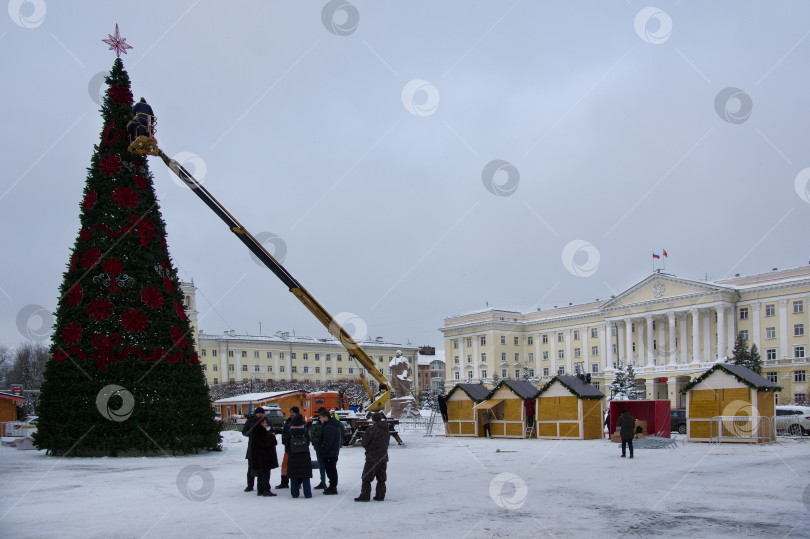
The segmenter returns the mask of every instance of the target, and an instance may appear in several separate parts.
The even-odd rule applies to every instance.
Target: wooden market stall
[[[662,399],[660,400],[612,400],[609,405],[609,431],[611,435],[611,440],[618,443],[622,440],[617,432],[617,422],[624,408],[636,421],[636,437],[641,438],[651,435],[667,438],[671,438],[671,401]]]
[[[476,421],[476,415],[473,409],[474,405],[485,400],[490,391],[487,387],[479,383],[459,383],[451,389],[446,398],[447,416],[446,431],[448,435],[463,436],[478,436],[479,430]]]
[[[743,366],[724,363],[718,363],[683,388],[681,392],[687,395],[687,440],[692,441],[718,441],[759,443],[773,441],[776,435],[774,421],[775,410],[774,393],[782,390],[777,384]]]
[[[492,410],[495,418],[490,421],[491,437],[513,437],[522,438],[526,436],[526,418],[524,412],[524,401],[528,399],[535,400],[538,393],[538,388],[529,382],[518,380],[504,379],[495,386],[484,401],[474,406],[476,412],[476,425],[480,436],[483,436],[482,414],[487,410]]]
[[[600,439],[602,435],[602,411],[601,400],[606,397],[598,389],[575,376],[567,375],[558,375],[541,388],[537,398],[536,415],[538,438],[551,439]]]

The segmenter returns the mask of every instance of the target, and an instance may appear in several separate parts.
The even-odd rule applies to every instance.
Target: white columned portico
[[[753,326],[751,343],[756,345],[758,350],[762,350],[761,343],[760,316],[761,304],[758,302],[751,304],[751,315],[753,323]]]
[[[667,314],[669,325],[669,331],[667,343],[667,349],[669,353],[669,365],[675,365],[677,361],[677,350],[675,345],[676,341],[675,333],[676,331],[676,320],[674,311],[668,311]]]
[[[725,353],[725,357],[730,357],[731,354],[729,350],[733,350],[734,344],[736,340],[736,314],[737,310],[734,304],[728,306],[726,313],[727,316],[726,321],[727,335]]]
[[[652,315],[645,315],[645,331],[646,353],[646,366],[653,366],[654,364],[653,333],[653,325],[654,319]]]
[[[721,304],[716,306],[717,324],[717,357],[712,359],[719,361],[723,361],[726,355],[726,337],[725,333],[726,311],[726,306]]]
[[[702,315],[703,348],[702,361],[706,363],[712,362],[713,358],[711,357],[712,347],[714,344],[711,331],[711,310],[705,310]]]
[[[608,328],[611,327],[610,325],[603,323],[598,326],[598,330],[600,334],[600,339],[601,361],[600,371],[604,373],[609,364],[608,358],[612,357],[612,350],[609,350],[607,344],[607,336]]]
[[[692,363],[700,363],[700,311],[696,307],[690,310],[692,318]]]
[[[779,347],[777,358],[788,358],[789,349],[788,346],[788,337],[787,308],[788,300],[783,299],[778,301],[779,307],[779,320],[780,332]]]
[[[552,330],[549,334],[550,354],[550,363],[549,363],[552,367],[552,372],[549,373],[552,377],[557,375],[558,368],[557,365],[557,360],[558,362],[556,347],[557,332]]]
[[[628,365],[633,360],[632,337],[632,332],[633,322],[632,318],[626,318],[625,321],[625,355],[624,366]]]
[[[572,358],[571,339],[571,330],[567,328],[564,332],[565,345],[566,367],[566,374],[573,374]]]
[[[678,342],[680,351],[680,358],[677,362],[681,364],[688,364],[687,328],[687,313],[681,311],[678,315],[680,324],[679,329],[680,334]]]

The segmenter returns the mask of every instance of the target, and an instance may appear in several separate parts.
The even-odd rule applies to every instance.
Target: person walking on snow
[[[624,409],[617,421],[617,426],[620,427],[620,433],[622,441],[622,452],[621,456],[623,459],[626,455],[625,446],[629,445],[629,458],[633,459],[633,446],[632,442],[635,435],[635,420],[626,409]]]
[[[371,481],[377,479],[374,501],[383,501],[386,493],[387,468],[389,439],[390,435],[387,424],[382,422],[382,414],[376,411],[372,416],[372,423],[363,434],[361,443],[365,450],[365,462],[361,478],[361,495],[353,500],[357,502],[366,502],[370,500],[371,488]]]

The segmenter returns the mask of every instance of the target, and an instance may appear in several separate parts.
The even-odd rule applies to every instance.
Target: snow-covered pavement
[[[339,495],[292,499],[288,490],[279,490],[276,498],[261,498],[244,492],[246,439],[234,432],[227,432],[221,453],[169,458],[51,458],[42,452],[0,447],[0,534],[4,537],[374,537],[385,536],[511,537],[678,536],[703,537],[810,537],[810,443],[791,440],[768,446],[681,444],[675,449],[637,449],[635,460],[620,459],[618,447],[605,440],[580,441],[498,440],[436,437],[426,438],[415,432],[404,433],[405,446],[391,444],[387,501],[359,503],[352,501],[358,494],[364,451],[359,447],[342,449],[339,462]],[[278,484],[278,470],[272,471],[271,483]]]

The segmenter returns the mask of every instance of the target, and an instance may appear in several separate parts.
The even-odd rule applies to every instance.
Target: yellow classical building
[[[279,331],[272,335],[238,335],[233,331],[212,335],[198,329],[195,288],[194,283],[180,283],[184,296],[184,308],[192,326],[200,362],[208,384],[213,385],[231,382],[277,380],[299,380],[313,383],[358,378],[362,366],[352,359],[341,344],[329,334],[324,338],[305,337]],[[381,337],[363,339],[359,344],[374,361],[380,372],[390,378],[391,372],[389,365],[398,350],[410,363],[409,378],[412,383],[412,391],[416,394],[418,389],[414,383],[418,347],[408,344],[399,344],[386,341]]]
[[[710,282],[696,281],[657,272],[610,300],[525,313],[491,309],[446,318],[443,329],[446,354],[446,379],[449,388],[460,381],[492,384],[495,379],[523,377],[526,373],[538,382],[546,383],[556,374],[590,373],[595,386],[608,394],[617,363],[634,365],[640,389],[643,384],[647,399],[670,399],[673,408],[685,408],[685,397],[679,393],[683,385],[702,374],[715,363],[731,356],[737,334],[742,333],[749,345],[756,344],[763,361],[763,376],[781,386],[784,391],[776,394],[777,404],[807,401],[808,349],[810,345],[807,330],[810,325],[810,266]]]

